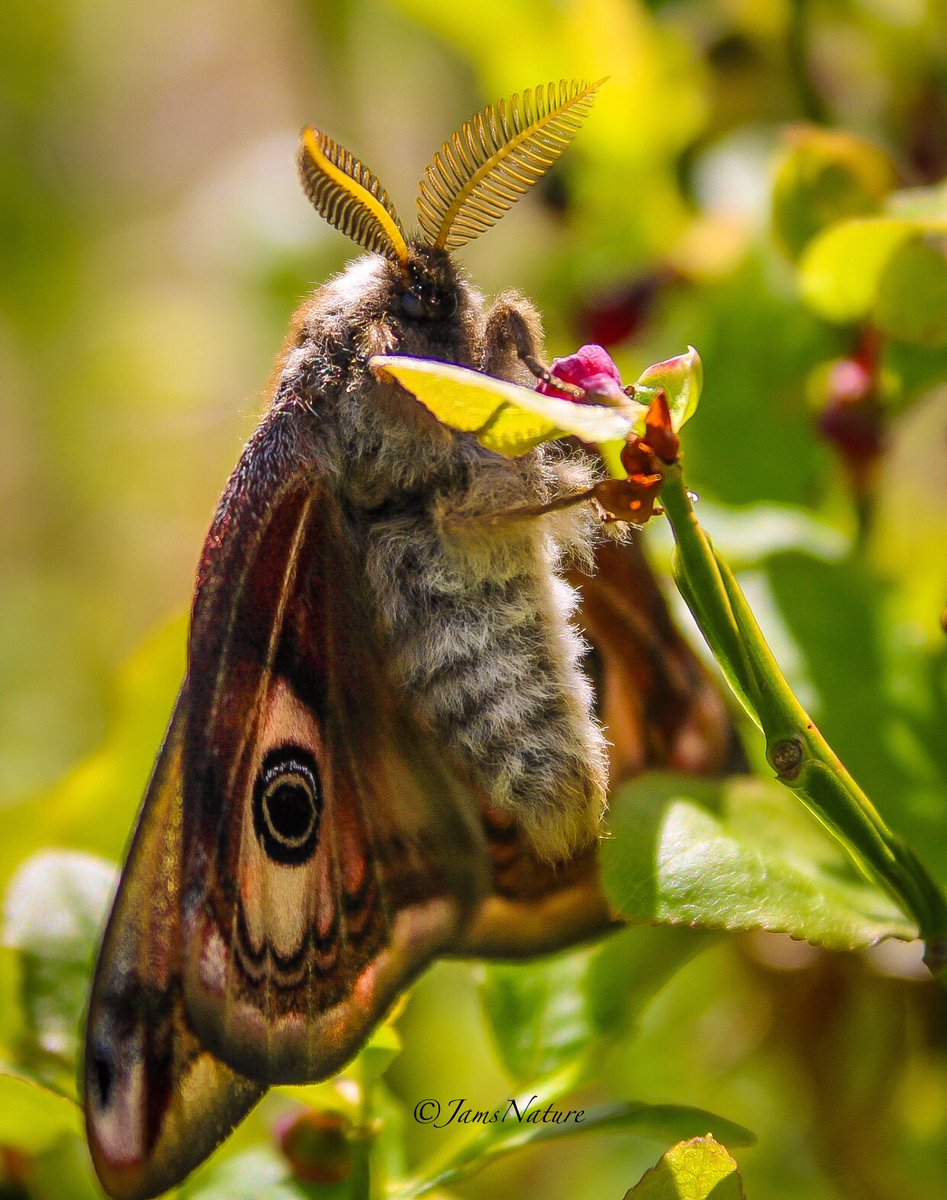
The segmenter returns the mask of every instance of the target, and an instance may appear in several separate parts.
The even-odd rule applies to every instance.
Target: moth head
[[[571,141],[590,110],[604,78],[594,83],[563,81],[532,88],[483,109],[455,131],[434,156],[419,184],[418,214],[421,236],[410,243],[387,193],[371,170],[326,134],[311,127],[304,130],[298,160],[303,185],[309,199],[326,220],[364,248],[384,255],[402,267],[406,281],[401,303],[407,319],[438,319],[450,315],[439,310],[438,288],[431,286],[431,265],[439,255],[462,246],[492,225],[549,170]]]
[[[386,343],[402,354],[453,361],[466,361],[473,353],[471,315],[478,310],[480,301],[449,252],[414,238],[409,241],[409,253],[404,263],[383,261],[377,274],[378,288],[372,301],[365,297],[361,310],[364,315],[373,317],[372,328],[385,330]],[[370,335],[368,345],[376,346],[375,338]]]

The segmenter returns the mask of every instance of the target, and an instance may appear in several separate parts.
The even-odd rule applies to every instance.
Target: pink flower
[[[558,379],[582,388],[588,393],[620,400],[625,398],[618,368],[606,350],[598,345],[590,344],[582,347],[572,355],[554,360],[550,368],[551,374]],[[543,381],[539,381],[535,389],[542,394],[573,400],[578,398]]]

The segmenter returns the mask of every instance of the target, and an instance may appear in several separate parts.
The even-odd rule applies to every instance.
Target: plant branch
[[[711,541],[700,526],[686,490],[679,462],[665,464],[661,500],[672,526],[676,544],[674,571],[679,589],[740,702],[766,737],[767,757],[780,781],[792,790],[847,849],[862,870],[877,881],[916,922],[926,943],[925,961],[934,975],[943,978],[947,964],[947,900],[911,849],[887,826],[876,809],[848,772],[809,717],[785,680],[734,576],[713,549]]]

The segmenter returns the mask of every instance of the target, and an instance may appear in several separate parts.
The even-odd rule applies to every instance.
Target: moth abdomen
[[[365,534],[365,572],[384,640],[391,648],[391,670],[418,722],[497,808],[519,817],[541,855],[558,860],[595,836],[604,804],[606,777],[604,737],[592,714],[592,692],[577,663],[584,647],[569,621],[576,595],[554,572],[558,551],[541,528],[527,527],[474,546],[445,534],[434,511],[413,520],[372,520]]]

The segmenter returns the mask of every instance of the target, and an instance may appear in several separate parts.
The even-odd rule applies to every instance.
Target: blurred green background
[[[550,358],[589,340],[607,343],[627,378],[694,343],[705,361],[705,400],[685,439],[689,483],[702,496],[701,518],[736,568],[785,671],[857,779],[943,882],[946,878],[944,610],[947,551],[947,270],[944,243],[947,161],[947,4],[936,0],[483,0],[451,5],[441,0],[169,0],[157,10],[111,0],[7,0],[0,28],[0,410],[0,788],[3,885],[32,851],[52,845],[118,858],[183,668],[184,615],[203,534],[222,486],[266,400],[262,389],[296,303],[352,256],[352,246],[311,212],[292,166],[299,127],[315,122],[372,166],[410,226],[417,179],[442,139],[482,104],[547,79],[611,77],[581,135],[547,182],[459,257],[484,292],[521,287],[545,312]],[[739,1155],[750,1198],[942,1196],[947,1188],[946,1007],[909,952],[884,946],[866,958],[831,955],[764,934],[717,945],[677,974],[609,1070],[621,1093],[705,1105],[755,1128],[761,1145]],[[393,1071],[399,1094],[491,1095],[507,1086],[486,1048],[467,966],[438,967],[420,986],[401,1025],[407,1049]],[[661,1152],[643,1142],[614,1137],[532,1152],[461,1186],[463,1195],[620,1196]],[[918,217],[907,252],[887,267],[861,309],[838,298],[862,269],[858,246],[810,257],[814,237],[845,220],[898,211]],[[409,1150],[431,1150],[431,1130],[408,1128]]]

